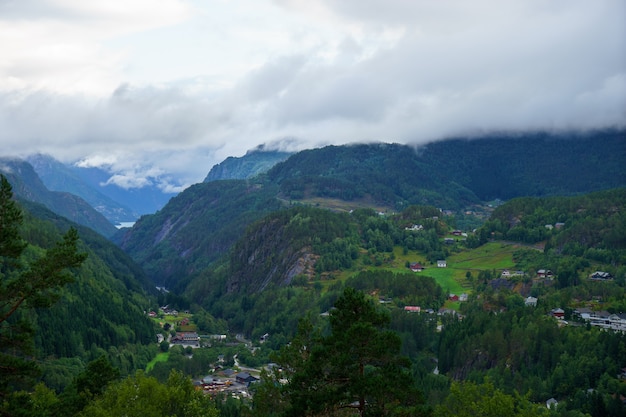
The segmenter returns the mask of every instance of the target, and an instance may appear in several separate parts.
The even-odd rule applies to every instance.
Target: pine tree
[[[337,301],[330,315],[330,335],[322,336],[307,322],[300,326],[298,334],[289,346],[282,350],[277,362],[282,366],[282,372],[266,379],[260,389],[264,396],[254,400],[269,415],[303,416],[357,414],[361,416],[376,415],[406,415],[417,416],[430,414],[423,404],[421,393],[415,388],[408,370],[410,363],[408,359],[400,355],[401,340],[397,334],[387,329],[390,319],[388,313],[377,305],[374,301],[355,289],[348,287]],[[285,382],[280,395],[273,387]],[[277,401],[272,405],[259,403],[263,401]]]
[[[0,396],[5,396],[15,384],[20,383],[37,374],[37,365],[30,359],[33,354],[33,329],[26,313],[29,308],[49,307],[59,297],[61,288],[74,279],[68,269],[80,266],[86,257],[85,253],[78,252],[78,233],[72,227],[56,245],[45,251],[34,248],[30,252],[28,245],[19,234],[24,219],[20,208],[13,198],[12,189],[7,179],[0,174]]]

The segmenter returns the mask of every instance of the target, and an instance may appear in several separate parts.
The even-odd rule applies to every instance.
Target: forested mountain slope
[[[626,188],[602,191],[579,196],[539,198],[535,197],[516,198],[495,209],[488,222],[484,225],[483,230],[499,238],[528,243],[547,241],[548,248],[554,248],[560,251],[569,250],[577,252],[588,250],[618,251],[626,249]]]
[[[298,207],[281,211],[269,215],[249,228],[233,247],[231,251],[227,288],[228,292],[260,292],[269,285],[282,286],[289,285],[296,276],[300,275],[309,279],[322,270],[317,264],[322,256],[345,257],[336,266],[348,266],[358,254],[359,242],[357,223],[346,213],[335,213],[325,210],[302,207]],[[325,258],[320,263],[328,262]]]
[[[330,199],[347,202],[346,206],[386,207],[390,210],[401,210],[412,204],[426,204],[441,208],[458,210],[491,198],[509,198],[531,195],[569,195],[623,186],[626,182],[624,167],[626,156],[625,133],[611,131],[568,136],[539,134],[452,140],[432,143],[418,148],[394,144],[381,144],[333,146],[299,152],[252,180],[214,181],[193,186],[181,193],[154,216],[145,216],[119,240],[123,249],[144,267],[154,282],[170,286],[189,274],[198,272],[227,252],[249,224],[271,211],[277,210],[289,203],[323,204]]]
[[[280,209],[281,203],[276,199],[277,189],[274,185],[240,180],[231,180],[197,184],[188,188],[170,201],[164,208],[155,214],[141,217],[132,229],[124,233],[119,242],[122,248],[134,258],[145,270],[148,275],[155,283],[170,287],[189,275],[209,266],[214,261],[225,254],[244,231],[247,225],[265,214]]]
[[[13,188],[13,193],[18,197],[24,200],[36,202],[42,204],[54,212],[74,222],[91,228],[104,236],[109,237],[115,234],[117,230],[113,224],[81,198],[71,193],[51,191],[47,189],[31,165],[23,160],[15,159],[0,158],[0,171],[7,177]]]
[[[243,157],[229,157],[220,163],[213,166],[203,182],[232,179],[244,179],[251,178],[267,171],[279,162],[283,161],[289,157],[292,153],[276,151],[265,151],[263,145],[247,152]]]
[[[471,203],[497,198],[506,199],[523,196],[566,195],[619,187],[626,183],[626,133],[611,131],[572,135],[556,135],[538,134],[439,141],[415,148],[409,146],[381,144],[367,145],[333,146],[299,152],[269,171],[268,178],[281,185],[281,191],[287,198],[298,199],[313,196],[340,198],[346,200],[367,198],[400,209],[408,204],[428,204],[444,208],[457,209]]]
[[[421,250],[423,258],[440,259],[444,254],[442,237],[449,228],[443,219],[434,219],[440,212],[435,207],[413,206],[395,216],[381,216],[371,209],[360,209],[350,213],[333,212],[322,208],[296,206],[268,214],[251,225],[237,241],[228,255],[208,268],[193,274],[183,294],[187,299],[203,307],[214,316],[227,320],[232,331],[255,335],[259,332],[272,332],[272,345],[287,341],[296,329],[298,319],[310,313],[318,315],[331,307],[343,284],[336,275],[351,276],[345,284],[369,292],[379,292],[383,295],[394,295],[401,303],[420,302],[431,308],[439,308],[443,301],[443,291],[431,278],[423,277],[415,283],[415,276],[403,263],[394,267],[399,273],[385,271],[382,275],[365,273],[372,267],[385,268],[395,263],[394,246],[406,246],[407,250]],[[414,224],[423,224],[423,229],[417,233],[406,228]],[[326,282],[334,282],[338,287],[333,286],[324,287]]]
[[[153,325],[144,313],[151,305],[146,275],[136,264],[114,244],[90,229],[72,223],[40,205],[28,202],[20,202],[25,214],[22,235],[33,248],[48,248],[71,226],[77,228],[81,242],[80,249],[89,256],[75,272],[75,281],[62,288],[60,300],[50,308],[35,310],[37,356],[42,359],[56,358],[42,362],[45,369],[45,379],[50,386],[59,388],[68,383],[73,375],[82,370],[83,364],[115,349],[119,354],[113,359],[120,368],[126,372],[133,371],[138,364],[150,360],[147,345],[155,341]]]
[[[36,154],[28,157],[27,160],[33,167],[47,188],[52,191],[61,191],[68,192],[82,198],[86,201],[95,209],[108,219],[113,224],[117,224],[123,222],[131,222],[137,219],[139,215],[135,213],[129,208],[113,200],[85,181],[80,175],[78,170],[73,169],[48,155]]]

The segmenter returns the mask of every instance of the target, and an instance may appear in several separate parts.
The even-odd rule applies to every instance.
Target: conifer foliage
[[[31,249],[19,234],[23,219],[22,212],[13,198],[11,186],[5,176],[0,176],[0,382],[0,395],[6,395],[11,385],[37,373],[36,366],[29,358],[33,351],[32,328],[24,311],[29,308],[38,308],[50,306],[59,297],[59,289],[74,279],[68,269],[80,266],[86,257],[85,253],[78,252],[78,232],[71,227],[57,244],[44,251],[35,248]]]
[[[285,416],[356,414],[362,416],[410,415],[414,416],[427,415],[420,392],[415,388],[408,370],[410,362],[400,355],[401,340],[397,334],[387,329],[390,319],[388,314],[363,293],[348,287],[337,301],[329,316],[330,334],[323,336],[305,323],[300,326],[299,334],[290,345],[282,350],[278,360],[283,369],[266,378],[255,401],[273,416],[278,409]],[[279,380],[284,384],[279,390],[273,389]],[[266,406],[273,401],[271,408]]]

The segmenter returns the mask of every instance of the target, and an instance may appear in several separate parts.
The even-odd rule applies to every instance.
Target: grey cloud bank
[[[165,189],[174,190],[202,180],[212,165],[231,155],[239,155],[261,143],[289,138],[290,151],[314,146],[372,140],[418,143],[453,135],[497,131],[589,129],[626,126],[626,4],[620,1],[506,1],[502,2],[360,1],[307,1],[287,0],[264,3],[281,18],[275,24],[293,38],[289,46],[268,49],[262,61],[249,62],[248,69],[228,77],[228,71],[219,72],[220,60],[230,59],[217,45],[205,44],[206,56],[185,56],[183,48],[175,53],[173,67],[197,66],[195,60],[212,60],[215,72],[190,75],[181,70],[180,77],[145,83],[127,81],[123,70],[106,74],[102,85],[111,85],[104,94],[54,88],[54,76],[34,82],[28,81],[29,62],[9,50],[10,64],[0,65],[0,138],[5,154],[48,153],[63,160],[106,165],[115,175],[110,180],[132,188],[147,180],[160,181]],[[163,23],[168,31],[184,31],[187,24],[201,27],[203,12],[223,13],[236,29],[243,22],[254,24],[229,8],[201,9],[200,3],[171,1],[172,10],[184,10],[174,22]],[[226,48],[250,48],[250,38],[230,34]],[[139,65],[130,55],[113,63],[103,58],[102,69]],[[43,19],[25,6],[20,11],[20,19]],[[136,30],[148,44],[151,36],[141,21]],[[274,42],[269,34],[257,42],[262,53],[264,44]],[[305,24],[298,27],[284,26],[286,17]],[[231,7],[254,6],[249,2],[238,0]],[[187,42],[203,42],[196,31]],[[136,10],[146,2],[132,0]],[[77,60],[75,71],[88,65]],[[244,59],[236,68],[247,68]],[[1,19],[14,24],[10,15]],[[0,28],[0,41],[6,36]]]

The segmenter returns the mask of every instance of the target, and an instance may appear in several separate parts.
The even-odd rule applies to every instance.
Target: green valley
[[[6,386],[1,410],[32,415],[39,406],[47,415],[78,416],[123,408],[114,398],[130,396],[166,407],[182,407],[178,397],[207,406],[198,415],[246,416],[329,415],[407,415],[446,416],[458,413],[458,404],[487,408],[494,397],[503,415],[548,416],[621,416],[624,412],[626,352],[626,190],[607,172],[623,155],[617,136],[608,134],[607,166],[594,171],[583,184],[530,175],[527,183],[515,183],[501,163],[481,158],[494,152],[510,162],[510,152],[522,154],[522,145],[513,140],[511,150],[495,151],[495,142],[450,141],[430,145],[418,152],[400,145],[359,145],[307,151],[293,155],[253,178],[210,181],[192,186],[171,200],[160,212],[142,217],[132,228],[115,233],[116,246],[88,228],[73,223],[26,199],[17,203],[24,214],[18,233],[29,248],[15,265],[5,257],[1,276],[9,289],[12,275],[50,250],[67,230],[77,230],[79,248],[89,256],[82,264],[67,271],[73,278],[59,290],[58,302],[49,306],[24,304],[15,318],[33,327],[23,338],[35,349],[21,350],[42,373],[25,384]],[[528,144],[526,156],[545,146],[558,153],[563,141],[535,136]],[[547,195],[524,195],[534,180]],[[527,163],[534,171],[548,163],[539,158]],[[563,167],[579,156],[569,151]],[[492,177],[502,174],[491,186],[482,176]],[[482,202],[502,195],[509,201]],[[161,392],[162,403],[146,392]],[[588,146],[584,136],[573,148]],[[3,353],[16,352],[4,344]]]

